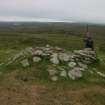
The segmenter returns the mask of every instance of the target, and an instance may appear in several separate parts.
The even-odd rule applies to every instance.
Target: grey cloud
[[[13,17],[19,17],[20,20],[20,17],[29,19],[34,19],[42,18],[42,20],[47,19],[47,18],[53,20],[51,19],[62,21],[75,21],[92,22],[105,23],[105,13],[104,15],[105,7],[105,0],[0,0],[0,14],[1,20],[4,16],[5,18],[3,19],[9,19],[7,17],[11,18],[11,21]],[[15,18],[17,19],[19,18]]]

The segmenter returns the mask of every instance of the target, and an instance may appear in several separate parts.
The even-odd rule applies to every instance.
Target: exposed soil
[[[78,88],[78,87],[74,89],[72,88],[66,88],[59,86],[54,86],[54,87],[47,84],[47,85],[43,83],[27,82],[22,81],[15,78],[16,74],[16,72],[11,72],[13,73],[6,74],[2,80],[1,79],[0,86],[0,105],[105,105],[104,98],[105,100],[105,90],[104,86],[98,85],[89,85],[84,87]]]

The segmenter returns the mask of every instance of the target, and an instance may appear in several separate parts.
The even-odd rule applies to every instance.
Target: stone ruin
[[[11,65],[17,62],[18,63],[22,65],[23,67],[27,67],[31,65],[31,63],[37,63],[41,62],[44,58],[45,59],[49,62],[48,69],[47,67],[46,72],[48,72],[49,76],[52,81],[56,81],[61,77],[65,78],[69,78],[73,80],[79,79],[79,78],[83,77],[83,74],[85,70],[87,70],[89,65],[97,61],[97,59],[96,52],[91,50],[92,49],[87,48],[87,49],[71,51],[67,51],[64,49],[59,47],[55,47],[48,45],[44,46],[46,47],[34,47],[36,48],[29,47],[25,49],[14,55],[7,60],[5,64],[7,65]],[[30,61],[31,58],[31,62]]]

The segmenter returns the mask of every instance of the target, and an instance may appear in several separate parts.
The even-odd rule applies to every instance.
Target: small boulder
[[[28,59],[25,59],[21,61],[22,66],[25,67],[30,66]]]
[[[60,73],[60,76],[63,77],[67,77],[67,72],[64,70],[63,69]]]
[[[57,81],[58,80],[58,76],[52,76],[51,79],[53,81]]]
[[[69,62],[68,65],[70,68],[74,68],[77,64],[74,62]]]
[[[39,57],[33,57],[33,62],[40,62],[41,60],[41,58]]]

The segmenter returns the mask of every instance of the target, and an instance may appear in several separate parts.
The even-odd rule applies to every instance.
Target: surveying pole
[[[86,32],[90,31],[89,30],[89,27],[87,23],[86,28]]]

